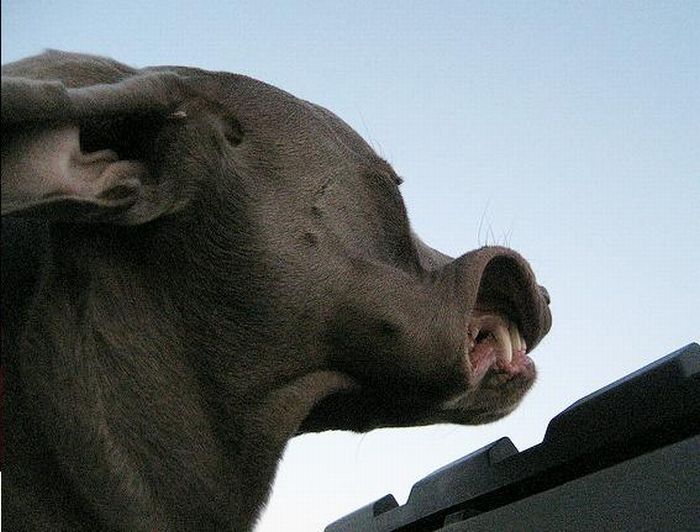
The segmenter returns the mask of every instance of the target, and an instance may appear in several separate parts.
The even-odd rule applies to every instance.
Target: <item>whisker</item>
[[[477,242],[479,246],[487,245],[487,241],[482,244],[481,240],[482,236],[482,230],[485,219],[490,203],[491,199],[489,198],[486,203],[481,215],[478,227]]]

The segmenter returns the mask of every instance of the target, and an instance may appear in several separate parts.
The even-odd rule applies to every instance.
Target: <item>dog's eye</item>
[[[238,146],[242,142],[244,137],[244,133],[240,124],[234,119],[228,119],[224,132],[224,136],[230,144],[234,146]]]

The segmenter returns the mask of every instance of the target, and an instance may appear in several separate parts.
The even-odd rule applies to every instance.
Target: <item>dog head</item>
[[[220,423],[244,418],[251,405],[267,404],[278,410],[292,409],[313,375],[336,382],[310,400],[287,434],[331,429],[368,430],[373,428],[447,422],[474,424],[495,420],[512,411],[535,380],[535,366],[528,355],[550,328],[549,298],[523,257],[508,248],[483,247],[453,259],[429,247],[412,233],[399,189],[400,177],[347,124],[327,110],[245,76],[178,67],[135,69],[97,57],[51,52],[3,68],[2,214],[43,219],[50,223],[53,264],[109,288],[92,292],[92,302],[103,309],[101,321],[110,322],[124,301],[149,297],[155,310],[146,317],[122,312],[112,340],[175,331],[177,348],[206,383],[207,400],[221,407]],[[281,401],[265,402],[292,383],[303,383]]]
[[[319,404],[303,426],[307,429],[346,428],[361,430],[379,426],[449,421],[480,424],[510,412],[534,380],[534,365],[527,355],[549,328],[548,296],[537,284],[526,261],[508,248],[486,247],[453,260],[424,245],[411,231],[394,172],[353,130],[331,112],[245,76],[183,68],[157,68],[136,72],[118,64],[95,58],[50,52],[30,63],[7,68],[3,83],[3,209],[5,213],[37,216],[69,224],[91,222],[81,233],[88,240],[92,233],[109,234],[114,245],[135,246],[167,270],[163,291],[171,279],[191,299],[190,318],[205,345],[218,338],[216,366],[247,367],[271,388],[310,371],[329,369],[349,375],[359,387]]]

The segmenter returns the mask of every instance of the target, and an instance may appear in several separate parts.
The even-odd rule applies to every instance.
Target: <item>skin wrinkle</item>
[[[502,376],[492,366],[479,383],[472,383],[465,341],[470,315],[478,307],[517,322],[530,347],[548,332],[552,320],[544,297],[525,258],[504,247],[484,247],[453,259],[425,245],[411,230],[393,169],[333,113],[249,77],[180,67],[159,67],[137,70],[102,58],[54,51],[3,67],[3,192],[20,199],[22,189],[35,191],[13,204],[14,214],[34,221],[3,216],[3,314],[10,317],[2,353],[8,380],[4,515],[7,527],[85,530],[250,530],[264,504],[287,441],[296,434],[334,429],[357,430],[447,422],[473,424],[493,421],[513,410],[533,383],[534,373]],[[76,129],[82,156],[111,149],[120,159],[106,163],[111,182],[81,186],[89,172],[67,168],[68,175],[52,172],[55,153]],[[48,132],[58,137],[48,154],[37,140]],[[79,180],[71,193],[58,199],[55,193],[65,189],[63,178]],[[32,109],[37,105],[48,114],[46,123]]]

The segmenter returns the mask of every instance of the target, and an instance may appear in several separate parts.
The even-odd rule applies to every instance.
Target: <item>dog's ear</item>
[[[182,80],[174,73],[163,72],[136,75],[115,83],[68,88],[60,82],[35,80],[18,77],[2,77],[2,215],[32,216],[67,222],[108,222],[131,225],[149,221],[182,205],[182,198],[177,197],[178,187],[160,175],[158,162],[152,152],[157,136],[169,121],[181,120],[183,113],[175,110],[185,98]]]

